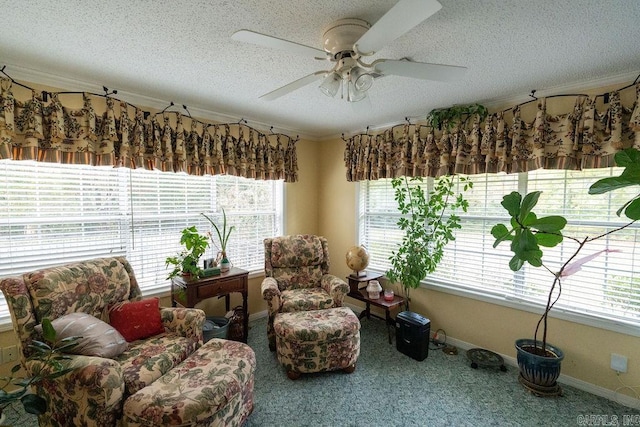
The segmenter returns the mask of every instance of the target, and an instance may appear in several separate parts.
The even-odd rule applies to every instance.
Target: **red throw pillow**
[[[161,319],[158,298],[150,298],[143,300],[119,303],[110,307],[109,312],[109,323],[129,342],[159,334],[165,331]]]

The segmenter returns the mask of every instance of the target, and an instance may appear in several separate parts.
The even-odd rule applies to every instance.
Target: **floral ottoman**
[[[255,352],[247,345],[240,342],[213,338],[180,364],[148,386],[142,389],[127,399],[123,407],[124,426],[154,426],[167,425],[190,426],[241,426],[253,410],[254,373],[256,366]]]
[[[284,313],[277,314],[274,321],[277,355],[279,362],[286,368],[288,377],[293,380],[297,379],[301,373],[321,372],[342,369],[349,373],[355,371],[356,362],[360,352],[360,322],[356,315],[347,306],[329,309]]]

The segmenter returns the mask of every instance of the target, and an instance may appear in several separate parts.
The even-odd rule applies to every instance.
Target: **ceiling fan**
[[[261,99],[271,101],[312,83],[322,80],[319,89],[328,96],[335,97],[340,91],[341,97],[350,102],[356,102],[364,99],[375,78],[392,75],[408,77],[425,80],[432,80],[448,82],[460,79],[466,71],[466,67],[417,62],[406,60],[379,59],[365,64],[363,57],[370,56],[438,11],[443,6],[436,0],[400,0],[372,26],[364,20],[352,18],[339,20],[328,26],[323,36],[323,50],[248,30],[239,30],[230,37],[234,40],[284,50],[293,53],[312,56],[316,59],[329,61],[335,64],[332,69],[312,73],[261,96]]]

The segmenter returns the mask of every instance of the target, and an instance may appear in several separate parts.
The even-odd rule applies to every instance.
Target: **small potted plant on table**
[[[198,278],[202,271],[199,265],[200,259],[205,252],[209,245],[207,236],[199,234],[195,226],[191,226],[182,230],[180,243],[184,246],[183,250],[174,256],[167,257],[165,261],[167,267],[173,264],[173,269],[166,279],[170,279],[180,274],[185,278]]]
[[[217,244],[212,234],[210,234],[212,243],[219,249],[218,258],[220,269],[223,272],[229,271],[231,264],[227,256],[227,246],[231,233],[236,228],[233,226],[227,228],[227,219],[225,210],[222,208],[223,218],[222,227],[219,227],[210,217],[203,213],[201,213],[210,223],[214,229],[218,238]]]

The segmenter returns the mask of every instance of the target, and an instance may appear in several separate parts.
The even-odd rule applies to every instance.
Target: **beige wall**
[[[285,185],[285,234],[303,233],[320,234],[328,238],[331,257],[331,272],[344,278],[350,272],[344,261],[344,255],[349,247],[357,243],[356,222],[356,194],[357,184],[346,181],[343,159],[344,142],[338,138],[319,142],[301,140],[298,144],[299,182]],[[412,309],[430,318],[432,330],[442,328],[451,337],[510,356],[516,357],[513,342],[518,338],[531,336],[537,317],[530,313],[455,295],[422,288],[412,292]],[[612,390],[616,389],[619,385],[614,372],[609,367],[611,353],[623,354],[629,358],[628,372],[622,376],[625,383],[633,385],[640,384],[640,338],[552,318],[549,341],[564,349],[563,373],[574,378]],[[267,309],[260,295],[261,276],[249,281],[249,310],[252,315]],[[203,307],[211,316],[224,313],[223,300],[209,300]],[[0,347],[11,345],[15,339],[12,331],[0,332]],[[0,365],[0,375],[6,374],[13,364]],[[240,298],[233,296],[232,305],[240,304]],[[347,298],[347,303],[356,303],[352,299]],[[168,305],[168,297],[162,302]]]
[[[297,143],[297,150],[299,166],[299,182],[285,185],[285,234],[303,233],[318,234],[319,198],[319,183],[318,176],[320,168],[319,161],[319,143],[302,140]],[[267,310],[266,302],[261,297],[260,287],[263,276],[250,278],[248,301],[250,314],[256,314]],[[197,308],[202,308],[208,315],[215,316],[225,315],[224,299],[211,298],[198,304]],[[0,332],[0,348],[14,345],[16,341],[13,330]],[[8,375],[15,362],[0,364],[0,376]],[[231,298],[231,307],[242,304],[242,300],[240,294],[233,294]],[[170,297],[161,298],[161,303],[165,306],[170,306]]]
[[[531,338],[538,316],[532,313],[429,289],[423,287],[412,292],[412,310],[431,319],[431,330],[445,329],[447,336],[515,358],[514,341],[519,338]],[[610,353],[616,353],[628,356],[628,372],[621,377],[626,384],[633,385],[640,384],[640,338],[557,319],[550,319],[549,341],[558,346],[566,353],[561,372],[569,376],[613,391],[620,386],[614,371],[610,369]],[[322,163],[320,178],[322,183],[319,210],[320,224],[319,233],[327,236],[332,255],[332,272],[344,276],[350,273],[344,262],[344,254],[349,247],[357,242],[355,219],[356,207],[356,184],[346,182],[343,158],[344,142],[340,139],[320,142]],[[347,302],[355,303],[350,297]],[[627,390],[621,392],[631,395]]]

